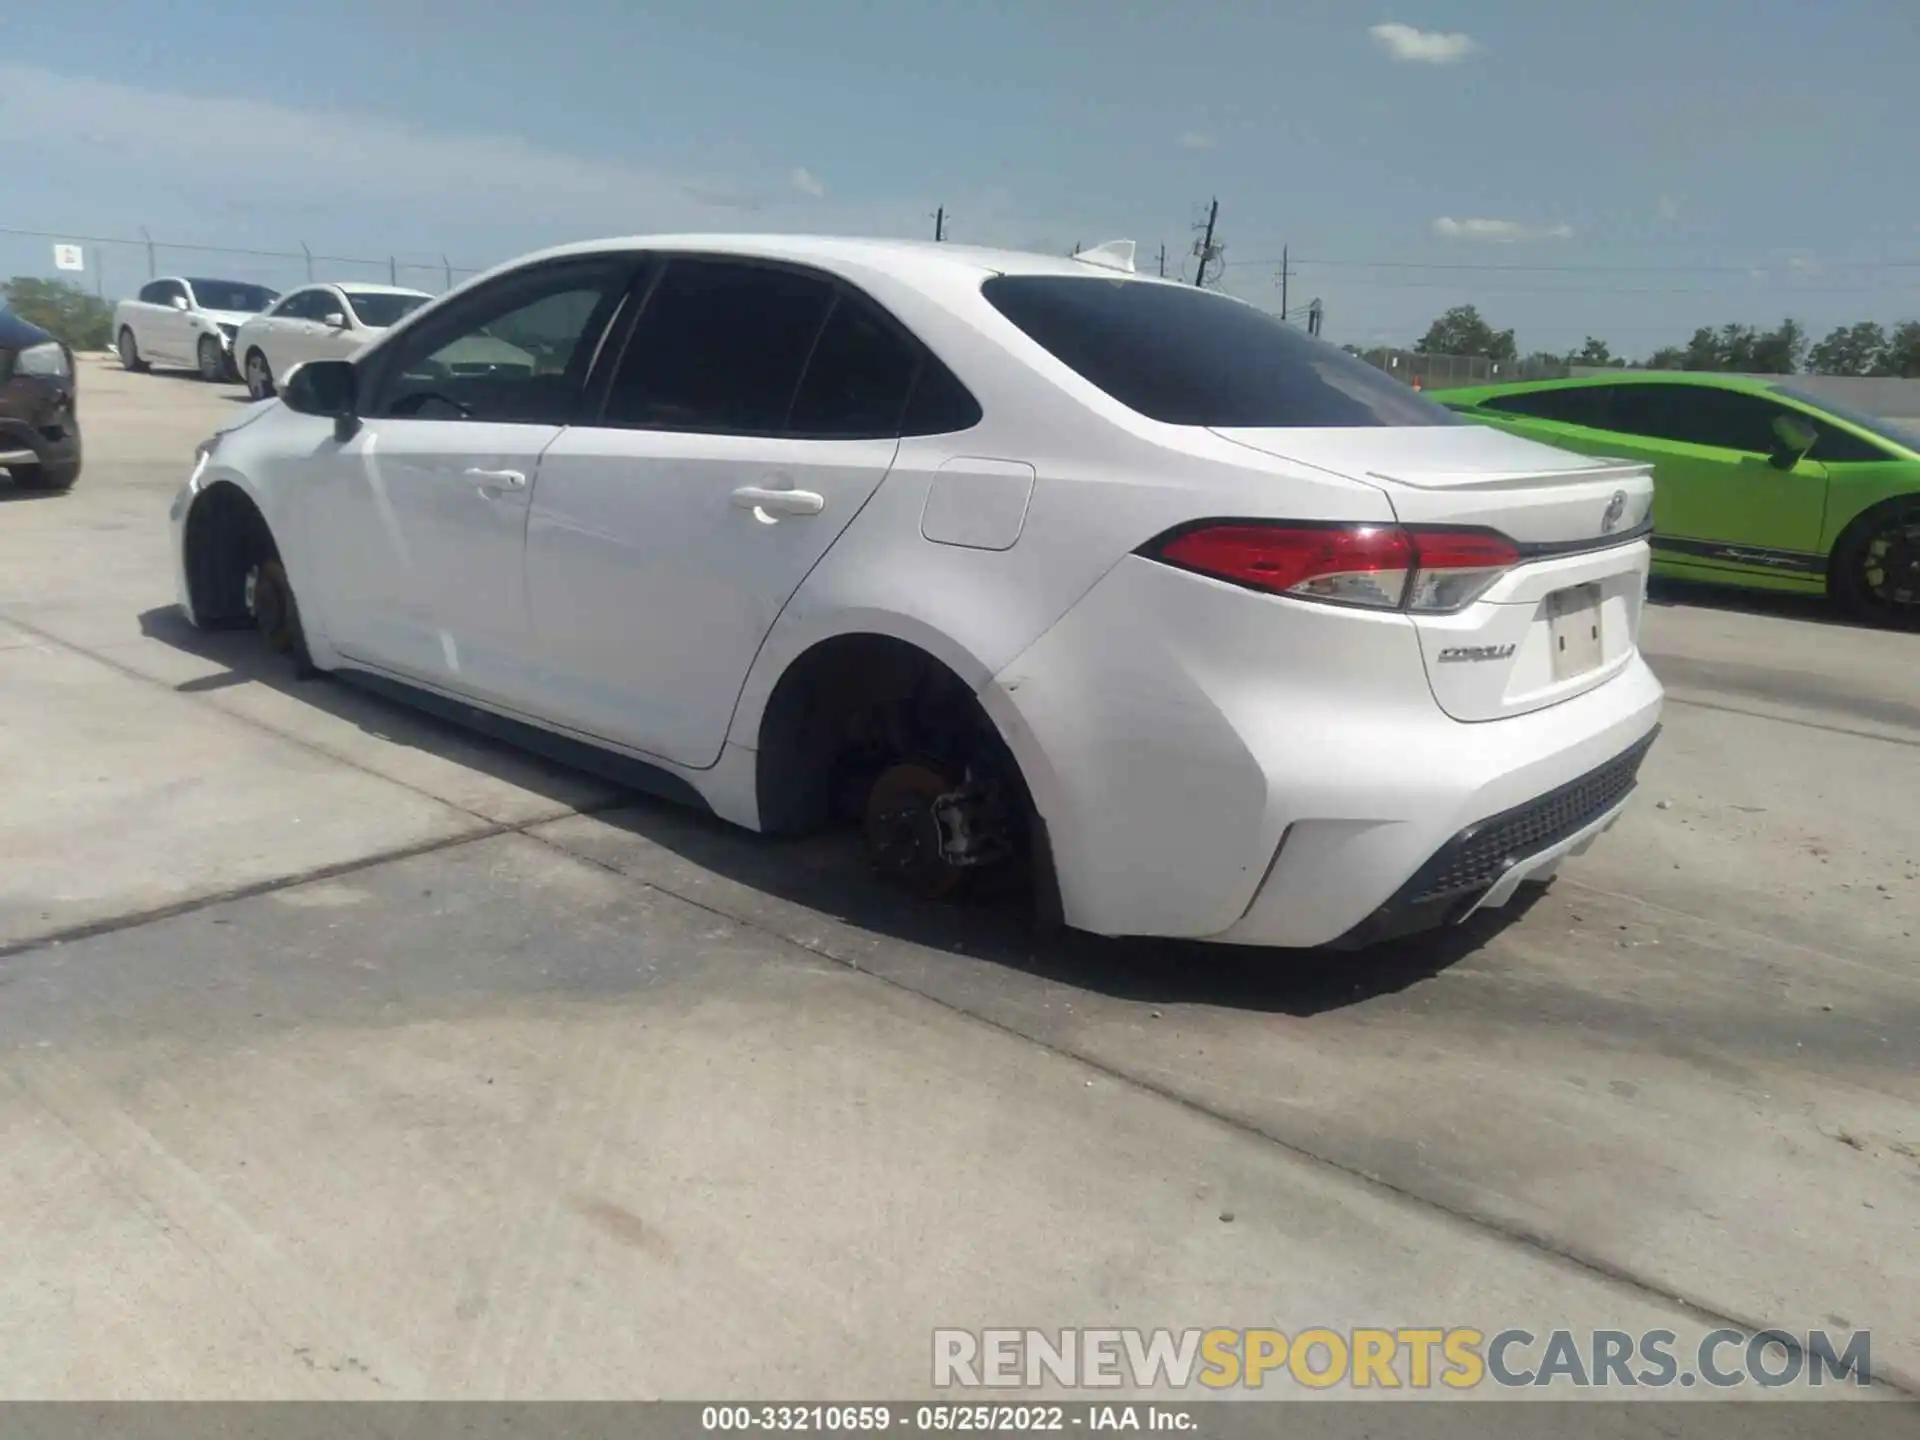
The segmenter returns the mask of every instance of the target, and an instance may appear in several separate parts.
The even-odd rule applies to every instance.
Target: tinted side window
[[[1812,426],[1818,437],[1810,458],[1829,463],[1853,463],[1883,461],[1892,458],[1886,451],[1866,440],[1834,426],[1818,417],[1803,414],[1798,417]]]
[[[143,303],[158,304],[166,303],[165,289],[164,282],[153,281],[142,287],[138,293],[138,300]]]
[[[1469,422],[1381,371],[1265,312],[1213,292],[1154,281],[1047,275],[1002,275],[986,280],[981,291],[990,304],[1035,342],[1107,395],[1150,419],[1177,425],[1235,427],[1351,427],[1456,425]]]
[[[604,415],[609,423],[701,432],[768,434],[782,432],[808,360],[836,294],[828,281],[783,269],[724,260],[676,259],[670,261],[646,300],[612,381]]]
[[[901,434],[906,436],[946,434],[967,430],[980,423],[983,417],[979,404],[958,378],[935,357],[930,354],[924,360],[901,424]]]
[[[813,348],[783,427],[790,433],[821,438],[897,437],[901,417],[914,381],[919,357],[916,347],[866,305],[844,294],[836,303]]]
[[[368,414],[425,419],[471,419],[513,423],[564,424],[576,418],[589,364],[632,267],[628,261],[613,258],[550,265],[504,277],[409,333],[383,359]]]
[[[322,292],[309,290],[299,292],[288,299],[278,313],[287,318],[314,320],[319,318],[319,312],[322,307]]]
[[[1600,429],[1608,428],[1609,397],[1615,386],[1583,386],[1547,389],[1495,396],[1479,402],[1484,409]]]
[[[1759,454],[1769,454],[1776,443],[1770,426],[1783,408],[1754,396],[1714,387],[1679,384],[1622,385],[1613,399],[1611,429],[1687,443]]]

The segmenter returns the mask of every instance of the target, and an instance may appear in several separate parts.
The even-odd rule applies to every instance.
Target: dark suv
[[[6,469],[19,489],[64,490],[76,482],[81,468],[81,440],[76,418],[74,358],[69,347],[6,308],[0,306],[0,468]]]

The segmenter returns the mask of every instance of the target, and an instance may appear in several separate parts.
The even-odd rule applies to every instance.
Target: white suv
[[[1234,299],[1133,275],[1111,250],[1075,259],[855,239],[665,237],[578,244],[501,267],[420,309],[352,361],[311,361],[267,404],[208,443],[173,509],[181,604],[198,624],[254,623],[299,659],[570,755],[587,755],[748,828],[792,833],[843,818],[863,826],[877,868],[930,896],[992,866],[1031,864],[1043,906],[1086,930],[1290,946],[1361,943],[1500,904],[1614,823],[1656,728],[1662,692],[1637,651],[1652,484],[1647,467],[1598,463],[1466,422],[1340,351]]]

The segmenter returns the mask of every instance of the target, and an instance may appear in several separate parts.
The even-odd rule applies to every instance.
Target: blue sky
[[[945,1],[814,0],[800,7],[718,0],[339,0],[302,4],[69,0],[6,8],[0,23],[0,119],[6,139],[0,227],[181,241],[479,267],[548,242],[667,228],[931,234],[933,208],[948,206],[952,238],[1052,250],[1124,236],[1183,260],[1202,204],[1218,195],[1229,290],[1274,308],[1282,247],[1296,259],[1290,302],[1324,299],[1332,339],[1409,342],[1447,305],[1471,301],[1528,349],[1566,349],[1593,332],[1630,354],[1682,339],[1695,325],[1797,317],[1818,333],[1854,318],[1920,318],[1920,203],[1911,102],[1920,61],[1920,7],[1911,0],[1392,0]],[[300,263],[160,253],[161,269],[293,282]],[[47,271],[46,241],[0,235],[0,272]],[[143,252],[99,248],[110,292],[146,278]],[[385,262],[361,270],[321,261],[320,271],[384,278]]]

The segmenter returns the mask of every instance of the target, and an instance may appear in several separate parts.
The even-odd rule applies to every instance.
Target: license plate
[[[1546,598],[1552,650],[1553,676],[1556,681],[1571,679],[1599,667],[1604,658],[1600,586],[1584,585],[1552,593]]]

